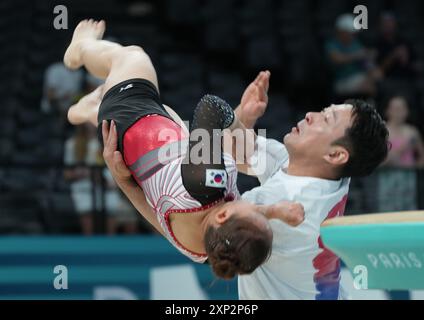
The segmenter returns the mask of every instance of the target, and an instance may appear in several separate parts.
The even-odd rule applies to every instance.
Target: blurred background
[[[280,140],[307,111],[318,111],[331,104],[343,102],[347,98],[363,98],[373,102],[388,124],[392,149],[387,162],[372,176],[352,181],[346,215],[424,209],[424,147],[422,142],[424,113],[424,2],[411,0],[156,0],[91,0],[53,1],[1,0],[0,5],[0,83],[2,124],[0,130],[0,298],[32,299],[153,298],[192,297],[226,299],[237,299],[237,283],[216,281],[206,266],[193,265],[157,235],[120,193],[104,166],[95,130],[89,126],[73,127],[67,123],[66,114],[70,106],[101,82],[82,70],[71,72],[60,62],[77,22],[84,18],[105,19],[107,23],[105,38],[125,45],[140,44],[150,56],[157,70],[163,102],[177,110],[183,119],[190,120],[195,106],[202,95],[209,93],[220,96],[236,107],[245,88],[262,69],[272,71],[268,110],[256,127],[267,129],[267,136]],[[368,29],[358,32],[350,27],[355,5],[365,5],[368,10]],[[56,264],[69,267],[69,290],[57,290],[52,286]],[[57,15],[53,11],[58,4],[67,7],[68,29],[54,29],[53,21]],[[241,193],[258,185],[258,180],[239,175],[239,188]],[[174,281],[177,289],[181,280],[188,290],[169,292],[169,281]],[[382,293],[377,298],[409,298],[409,294],[399,296]]]

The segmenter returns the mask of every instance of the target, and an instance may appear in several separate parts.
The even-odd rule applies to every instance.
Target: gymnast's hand
[[[117,149],[117,132],[115,123],[111,120],[110,128],[107,121],[102,121],[102,132],[104,148],[103,155],[105,162],[117,184],[132,182],[131,173],[127,167],[123,159],[122,155]]]
[[[264,113],[266,109],[268,102],[268,96],[269,82],[271,73],[268,71],[262,71],[250,85],[245,90],[241,99],[240,105],[236,108],[235,112],[237,117],[244,125],[248,129],[253,129],[254,126],[258,118],[260,118]]]
[[[288,201],[282,201],[278,203],[271,206],[271,213],[270,218],[277,219],[281,220],[291,226],[295,227],[302,223],[305,215],[303,206],[299,203],[292,202]]]

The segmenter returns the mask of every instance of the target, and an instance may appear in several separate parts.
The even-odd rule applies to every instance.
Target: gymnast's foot
[[[102,39],[105,29],[105,22],[106,21],[102,20],[98,22],[92,19],[81,21],[77,26],[74,31],[72,40],[65,53],[63,61],[66,66],[70,69],[74,70],[80,68],[83,64],[81,57],[81,44],[83,40],[98,40]]]
[[[103,84],[96,89],[92,92],[81,98],[76,104],[72,105],[68,111],[68,121],[74,125],[78,125],[84,123],[88,121],[94,122],[94,125],[97,121],[97,117],[98,109],[100,105],[102,97],[103,89]]]

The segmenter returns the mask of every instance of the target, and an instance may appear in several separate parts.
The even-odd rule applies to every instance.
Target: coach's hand
[[[118,139],[117,135],[116,124],[112,120],[110,126],[107,121],[102,121],[102,132],[104,148],[103,154],[104,160],[112,175],[115,180],[118,184],[123,183],[127,183],[132,181],[131,174],[124,161],[121,153],[117,149],[117,143]]]
[[[262,71],[250,85],[245,90],[241,99],[240,105],[236,108],[235,112],[240,121],[244,124],[245,127],[252,130],[256,122],[264,113],[267,107],[268,103],[268,96],[269,82],[271,74],[269,71]]]

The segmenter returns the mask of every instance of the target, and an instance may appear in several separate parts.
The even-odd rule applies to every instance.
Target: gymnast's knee
[[[130,46],[126,46],[121,49],[124,53],[133,53],[146,54],[142,47],[136,45],[132,45]]]
[[[126,62],[130,62],[133,64],[142,64],[151,63],[150,57],[148,55],[141,47],[137,46],[132,46],[122,47],[119,53],[119,58],[118,60],[124,63]]]

